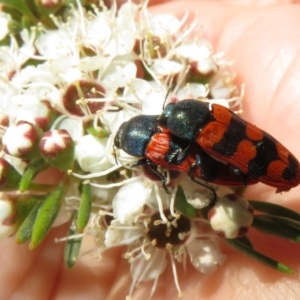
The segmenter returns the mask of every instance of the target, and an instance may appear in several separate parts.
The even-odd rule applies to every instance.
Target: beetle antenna
[[[171,85],[171,86],[167,91],[163,104],[163,110],[164,110],[166,102],[170,93],[173,89],[174,88],[174,84]]]

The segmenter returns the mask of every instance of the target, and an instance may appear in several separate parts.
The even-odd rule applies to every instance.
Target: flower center
[[[147,234],[151,240],[155,243],[156,247],[161,248],[167,248],[178,245],[183,244],[187,239],[191,229],[191,224],[190,219],[180,214],[178,218],[173,216],[172,216],[169,210],[164,210],[164,213],[168,219],[168,223],[162,223],[159,212],[155,213],[150,219],[148,225],[148,230]]]

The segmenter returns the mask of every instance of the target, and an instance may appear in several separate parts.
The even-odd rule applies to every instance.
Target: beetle
[[[252,124],[244,120],[227,108],[217,104],[213,104],[192,99],[187,99],[174,103],[169,103],[165,108],[162,114],[157,120],[157,127],[166,127],[173,134],[188,141],[195,142],[208,154],[219,161],[230,164],[240,171],[244,174],[270,186],[277,188],[276,192],[287,191],[300,184],[300,174],[299,161],[291,152],[272,136],[266,132]]]
[[[256,183],[259,181],[249,177],[239,172],[235,172],[234,168],[228,164],[224,164],[216,160],[212,157],[202,150],[200,146],[193,142],[179,138],[171,133],[167,128],[161,128],[155,129],[158,116],[148,115],[139,115],[123,123],[120,127],[114,139],[114,146],[123,150],[130,155],[138,157],[143,157],[134,165],[146,164],[152,167],[153,171],[157,173],[157,166],[161,166],[173,171],[177,171],[187,173],[190,178],[195,182],[205,186],[194,178],[198,178],[216,184],[230,186],[239,186]],[[163,174],[158,174],[162,181],[163,185],[166,191],[165,180]]]

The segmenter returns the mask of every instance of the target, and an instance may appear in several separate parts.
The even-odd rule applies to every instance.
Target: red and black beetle
[[[161,166],[173,171],[178,171],[186,173],[194,182],[200,183],[194,179],[197,178],[220,185],[233,186],[239,186],[257,183],[258,180],[251,178],[240,172],[236,172],[235,168],[228,164],[224,164],[216,160],[201,149],[196,143],[176,137],[166,128],[155,129],[158,116],[148,115],[139,115],[122,124],[119,129],[115,137],[114,145],[132,156],[143,157],[136,165],[144,163],[148,164],[156,172],[156,166]],[[160,174],[165,190],[166,188],[163,176]]]
[[[299,162],[293,154],[278,141],[268,133],[249,123],[238,116],[226,107],[216,104],[187,99],[175,103],[171,103],[166,106],[162,114],[157,120],[157,125],[166,127],[173,134],[188,141],[194,141],[208,154],[219,161],[230,164],[235,167],[243,173],[266,184],[277,188],[277,192],[286,191],[300,184],[300,173]]]

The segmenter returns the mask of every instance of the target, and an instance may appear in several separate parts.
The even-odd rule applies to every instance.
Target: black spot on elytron
[[[262,140],[257,142],[253,142],[257,152],[255,157],[251,160],[249,161],[248,166],[248,175],[258,179],[262,176],[266,175],[267,173],[268,167],[271,162],[276,160],[280,160],[280,158],[278,154],[276,145],[277,141],[270,136],[264,136]]]
[[[234,115],[233,116],[227,129],[225,132],[223,137],[219,142],[214,144],[213,146],[213,150],[226,157],[229,157],[234,155],[240,142],[245,139],[249,139],[246,134],[246,123],[243,123],[245,122]]]
[[[282,177],[286,180],[288,181],[296,178],[297,174],[297,171],[299,167],[299,162],[291,155],[288,156],[289,165],[283,172]]]
[[[281,160],[278,154],[276,145],[277,141],[270,135],[264,132],[264,135],[262,139],[258,141],[253,141],[247,136],[246,131],[247,124],[245,121],[234,115],[230,123],[230,124],[221,141],[213,145],[213,150],[226,157],[231,157],[236,153],[239,143],[243,140],[251,140],[257,152],[255,157],[248,162],[248,172],[249,173],[245,174],[258,179],[267,174],[268,167],[271,162],[275,160]],[[286,168],[284,177],[287,180],[294,178],[296,170],[298,166],[298,162],[293,160],[292,156],[291,159],[290,165],[295,167]]]

